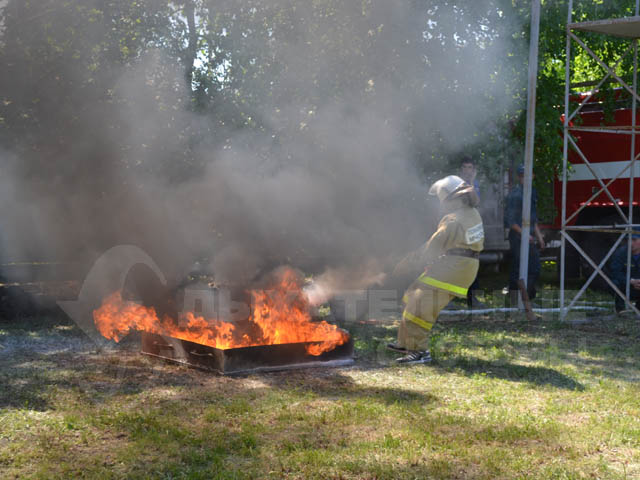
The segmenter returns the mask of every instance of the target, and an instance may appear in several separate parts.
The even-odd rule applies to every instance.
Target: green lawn
[[[640,330],[635,319],[592,317],[588,323],[561,323],[552,316],[530,325],[518,314],[469,319],[452,317],[435,326],[432,349],[435,359],[430,366],[396,367],[382,345],[395,336],[394,316],[371,324],[352,324],[358,358],[353,368],[274,373],[230,379],[140,356],[133,338],[114,351],[97,352],[81,342],[82,334],[69,325],[55,326],[45,319],[0,327],[0,353],[16,343],[45,342],[39,353],[15,350],[0,357],[0,478],[364,478],[368,479],[427,478],[602,478],[607,479],[640,478]],[[50,346],[75,340],[82,346],[81,352],[55,352]]]

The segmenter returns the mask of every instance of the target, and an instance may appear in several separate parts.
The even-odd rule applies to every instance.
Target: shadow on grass
[[[47,398],[47,391],[58,383],[53,381],[44,374],[33,368],[21,367],[3,362],[0,366],[0,384],[3,386],[0,390],[0,409],[15,408],[24,408],[37,411],[44,411],[49,409],[49,402]],[[68,382],[61,382],[66,383],[68,387]]]
[[[433,403],[438,398],[428,392],[397,388],[364,386],[357,383],[349,376],[343,375],[340,370],[310,369],[305,371],[287,372],[275,372],[265,375],[261,379],[270,386],[282,389],[290,389],[334,400],[364,400],[372,402],[380,402],[387,405],[396,404],[411,404],[417,402],[424,404]]]
[[[545,386],[578,391],[583,391],[585,387],[570,377],[550,368],[539,366],[531,366],[515,364],[503,361],[489,361],[473,357],[455,357],[441,362],[436,361],[432,367],[445,372],[460,371],[469,376],[478,375],[486,377],[518,382],[524,382],[538,386]]]
[[[457,325],[453,328],[444,325],[443,336],[436,343],[434,353],[434,361],[430,366],[444,372],[460,371],[469,376],[477,375],[540,386],[545,386],[569,390],[582,391],[585,387],[574,379],[547,365],[523,365],[510,361],[517,357],[534,363],[554,361],[581,366],[581,362],[569,356],[585,344],[558,341],[554,339],[550,345],[543,343],[539,344],[527,339],[510,338],[506,340],[489,336],[466,335],[476,329],[476,325],[464,325],[459,329]],[[367,334],[361,339],[364,346],[364,351],[358,352],[360,357],[357,363],[357,368],[365,370],[385,369],[395,364],[391,357],[400,355],[386,349],[384,339]],[[448,352],[449,348],[458,346],[479,351],[507,350],[506,358],[488,360],[472,355],[459,355],[453,352]],[[521,333],[516,326],[512,332],[496,327],[494,331],[502,333]],[[619,377],[617,373],[610,369],[606,372],[612,377]],[[353,336],[358,336],[360,332],[356,331]],[[605,360],[599,364],[608,362]]]
[[[341,373],[341,369],[314,368],[296,371],[283,371],[249,376],[227,377],[140,355],[137,344],[130,342],[125,348],[102,352],[86,352],[21,355],[0,360],[0,409],[27,409],[39,411],[54,409],[61,398],[69,396],[94,405],[108,402],[115,398],[133,397],[145,391],[157,389],[178,388],[177,397],[189,398],[194,391],[205,385],[210,389],[223,391],[228,388],[241,391],[245,382],[257,379],[270,387],[333,399],[349,399],[388,404],[430,403],[436,399],[432,395],[407,389],[364,386],[357,384],[352,378]]]
[[[468,349],[475,349],[487,351],[492,349],[504,352],[510,357],[521,358],[533,363],[542,362],[557,365],[571,365],[583,373],[597,367],[598,374],[613,379],[629,381],[637,381],[636,371],[640,364],[637,359],[640,352],[638,329],[635,319],[611,319],[604,321],[597,318],[586,325],[573,325],[568,323],[551,321],[530,322],[473,322],[459,323],[454,326],[441,325],[442,340],[449,345],[461,344]]]
[[[167,365],[163,362],[155,362],[140,355],[137,349],[129,348],[100,352],[25,353],[0,360],[0,409],[26,409],[44,411],[55,408],[55,402],[62,392],[85,399],[91,403],[100,403],[114,396],[124,396],[135,395],[149,389],[161,387],[182,387],[195,385],[198,380],[198,373],[185,367]]]
[[[436,360],[431,367],[446,372],[459,372],[471,376],[477,375],[540,386],[579,391],[584,389],[583,384],[551,367],[571,364],[580,369],[599,368],[599,374],[614,378],[628,379],[629,375],[624,371],[635,368],[634,352],[638,351],[636,337],[611,335],[611,332],[626,326],[590,325],[591,331],[580,331],[570,325],[560,325],[550,322],[498,322],[475,319],[471,321],[439,324],[437,328],[442,337],[437,346],[444,346],[443,355],[434,354]],[[92,403],[99,403],[114,396],[134,395],[149,389],[168,387],[196,387],[204,383],[224,385],[231,383],[241,384],[232,379],[139,356],[139,338],[133,335],[124,340],[117,350],[102,353],[82,352],[47,354],[32,354],[25,357],[5,357],[0,360],[0,408],[26,408],[42,411],[51,408],[53,395],[60,389],[91,398]],[[420,402],[427,403],[437,400],[431,396],[408,389],[365,386],[359,385],[338,369],[312,369],[302,372],[282,372],[255,376],[265,384],[282,389],[294,388],[328,398],[347,398],[373,400],[387,404]],[[355,339],[357,360],[355,368],[365,370],[386,369],[393,363],[392,354],[385,352],[384,343],[394,338],[397,328],[391,319],[383,322],[346,325]],[[486,360],[475,356],[472,350],[485,351],[491,349],[506,355],[502,359]],[[456,351],[457,345],[471,351],[464,356]],[[520,365],[517,359],[523,359],[535,365]]]

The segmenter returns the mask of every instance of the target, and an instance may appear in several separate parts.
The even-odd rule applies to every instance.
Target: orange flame
[[[102,335],[117,342],[131,331],[140,330],[173,337],[221,349],[225,349],[264,345],[296,343],[312,343],[305,348],[309,354],[317,356],[347,342],[349,337],[346,332],[324,321],[316,322],[312,320],[308,310],[308,300],[302,291],[299,279],[293,270],[285,269],[278,276],[278,281],[272,289],[251,291],[252,309],[249,321],[242,325],[217,319],[206,319],[191,312],[181,313],[177,321],[167,316],[160,319],[154,308],[123,300],[120,292],[113,293],[104,300],[102,306],[93,312],[94,322]]]

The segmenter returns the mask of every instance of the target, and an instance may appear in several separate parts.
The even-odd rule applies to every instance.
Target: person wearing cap
[[[419,260],[424,267],[424,273],[410,285],[402,299],[405,305],[397,337],[397,343],[388,345],[388,348],[405,354],[396,361],[401,364],[428,363],[431,359],[429,345],[430,332],[441,310],[455,297],[466,298],[468,288],[475,279],[479,265],[479,252],[483,249],[484,231],[482,220],[477,210],[478,198],[473,187],[457,176],[452,175],[436,181],[429,190],[429,194],[438,196],[445,213],[436,231],[421,249]]]
[[[511,292],[511,302],[515,304],[517,298],[520,261],[520,252],[522,225],[523,188],[524,178],[524,166],[520,165],[517,170],[518,176],[518,184],[513,187],[507,198],[505,216],[505,225],[509,230],[508,236],[510,245],[511,261],[509,281],[509,288]],[[532,234],[529,239],[529,253],[527,287],[527,291],[530,301],[536,297],[536,285],[541,269],[539,249],[545,249],[545,242],[537,222],[537,194],[536,189],[532,187],[530,218],[530,230]]]
[[[477,168],[475,162],[471,156],[465,155],[462,159],[460,167],[460,177],[467,183],[473,186],[476,194],[480,199],[479,185],[476,178],[477,174]],[[485,308],[485,305],[477,299],[476,292],[480,290],[480,284],[476,275],[476,278],[468,290],[467,303],[468,308],[480,309]]]
[[[640,230],[635,230],[632,235],[631,248],[630,290],[630,300],[635,303],[636,308],[640,308]],[[627,260],[628,254],[627,243],[624,241],[624,245],[618,248],[613,254],[609,262],[609,273],[612,281],[624,294],[626,290],[627,272]],[[625,300],[614,292],[615,300],[615,308],[616,312],[620,312],[626,309]]]

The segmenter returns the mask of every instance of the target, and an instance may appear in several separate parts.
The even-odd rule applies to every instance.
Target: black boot
[[[411,351],[406,355],[395,360],[397,364],[421,364],[430,363],[432,359],[429,351],[425,350],[423,351]]]

